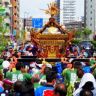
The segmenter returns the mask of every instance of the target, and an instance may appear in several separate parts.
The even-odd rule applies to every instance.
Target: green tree
[[[82,36],[82,31],[78,29],[75,33],[75,37],[77,38],[81,38]]]
[[[76,38],[72,40],[72,44],[78,45],[82,40],[77,38]]]
[[[87,39],[85,40],[89,39],[89,37],[92,32],[90,29],[86,28],[85,27],[82,31],[83,37],[83,39]]]
[[[8,32],[8,24],[5,22],[4,21],[5,17],[6,19],[6,15],[5,8],[1,6],[0,7],[0,51],[2,51],[4,49],[8,42],[7,38],[5,36],[6,32]]]

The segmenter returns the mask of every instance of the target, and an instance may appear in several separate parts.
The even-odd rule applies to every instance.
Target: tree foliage
[[[85,39],[83,40],[89,39],[90,34],[91,36],[92,31],[90,29],[86,28],[85,28],[81,30],[78,29],[75,33],[75,36],[78,40],[78,38]]]
[[[77,38],[81,38],[82,34],[82,31],[78,29],[75,33],[75,37]]]
[[[78,45],[81,41],[80,39],[73,39],[72,42],[72,44],[74,44]]]
[[[5,22],[4,21],[5,17],[6,18],[5,14],[3,14],[5,10],[3,7],[3,10],[1,6],[0,8],[0,51],[2,51],[8,43],[9,39],[8,41],[6,37],[5,36],[5,35],[8,31],[8,29],[9,25]]]
[[[89,36],[92,32],[89,28],[85,28],[82,30],[83,36],[89,38]]]

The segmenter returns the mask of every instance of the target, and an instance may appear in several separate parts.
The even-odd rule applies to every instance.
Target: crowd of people
[[[93,55],[93,51],[91,50],[87,50],[83,48],[81,49],[78,48],[80,47],[72,46],[69,44],[64,51],[66,51],[60,62],[52,62],[48,62],[44,59],[41,64],[37,64],[39,63],[35,61],[29,62],[19,62],[18,59],[19,59],[23,56],[35,56],[39,57],[40,56],[40,52],[42,52],[42,49],[38,49],[38,47],[33,44],[29,43],[23,44],[18,45],[15,41],[11,46],[7,46],[3,52],[1,53],[0,60],[0,95],[3,96],[96,96],[96,55]],[[87,61],[79,60],[80,61],[73,60],[77,58],[80,59],[85,58],[89,59]],[[60,49],[60,52],[62,52],[62,49]]]

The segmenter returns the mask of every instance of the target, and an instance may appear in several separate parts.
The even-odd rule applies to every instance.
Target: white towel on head
[[[96,81],[94,77],[91,73],[85,73],[83,76],[79,85],[79,87],[73,94],[73,96],[79,96],[80,91],[81,91],[83,86],[84,86],[86,82],[91,81],[92,82],[95,89],[96,91]],[[93,93],[94,94],[96,94],[96,92],[93,90],[92,89]],[[94,96],[96,95],[92,95]],[[94,93],[94,92],[95,92],[95,93]]]

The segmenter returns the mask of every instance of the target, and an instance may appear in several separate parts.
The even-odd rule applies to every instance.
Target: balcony
[[[14,20],[17,20],[17,16],[15,15],[13,16]]]
[[[11,4],[14,6],[17,6],[17,3],[15,1]]]

